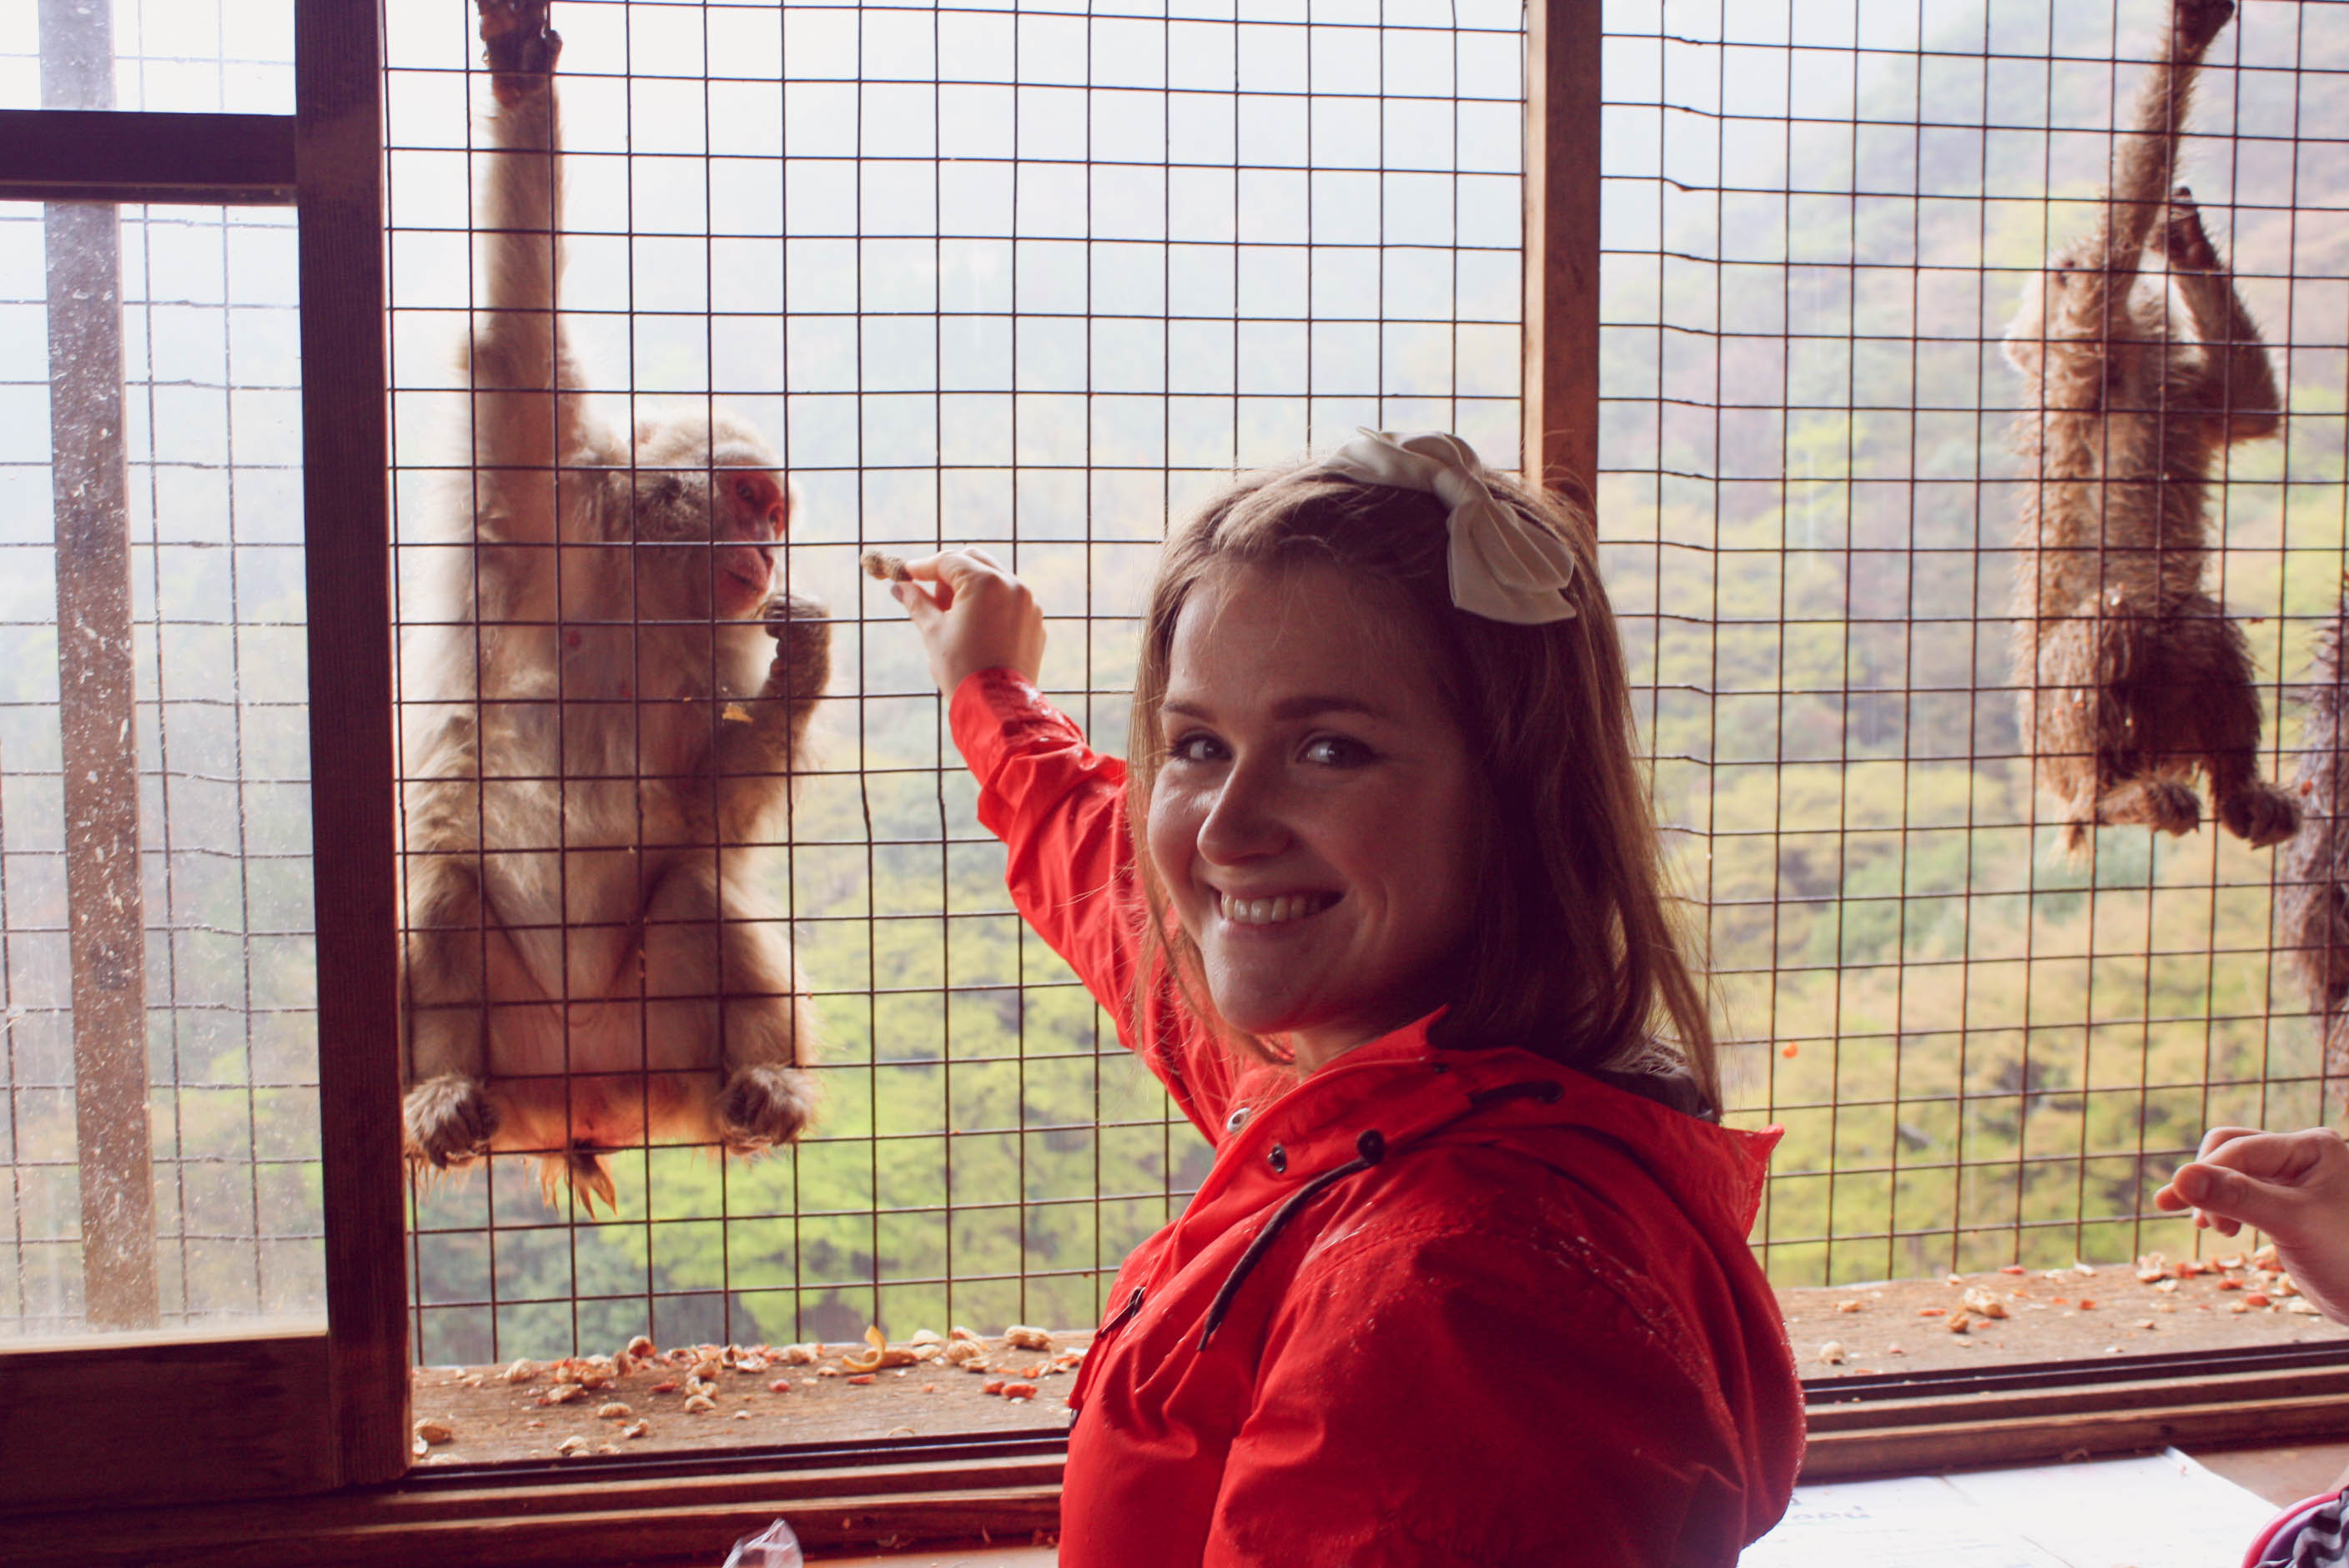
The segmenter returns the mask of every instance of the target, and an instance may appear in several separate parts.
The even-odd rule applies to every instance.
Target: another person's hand
[[[2195,1161],[2184,1166],[2153,1197],[2158,1208],[2173,1211],[2193,1208],[2195,1222],[2232,1237],[2246,1224],[2264,1232],[2275,1244],[2282,1265],[2312,1303],[2335,1322],[2349,1323],[2349,1144],[2328,1128],[2281,1134],[2238,1127],[2219,1127],[2205,1134]]]
[[[891,583],[890,593],[904,606],[924,643],[934,678],[949,697],[968,676],[988,668],[1010,667],[1032,682],[1039,676],[1046,636],[1042,614],[1027,585],[1003,569],[983,549],[951,550],[905,562],[911,582]]]

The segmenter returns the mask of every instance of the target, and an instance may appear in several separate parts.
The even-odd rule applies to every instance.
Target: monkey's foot
[[[2284,790],[2269,783],[2253,783],[2225,793],[2217,805],[2221,825],[2257,850],[2290,839],[2300,830],[2301,811],[2297,800]]]
[[[717,1106],[719,1132],[730,1150],[749,1153],[794,1139],[812,1115],[814,1098],[812,1082],[797,1069],[767,1064],[755,1064],[737,1069],[721,1091]]]
[[[2181,836],[2199,830],[2201,823],[2200,799],[2189,786],[2174,779],[2152,777],[2131,779],[2106,792],[2096,801],[2095,820],[2100,825],[2141,824],[2154,830]]]
[[[412,1161],[426,1162],[438,1170],[465,1163],[487,1151],[499,1126],[500,1117],[481,1080],[450,1073],[428,1080],[409,1092],[403,1107],[406,1153]]]
[[[2233,0],[2175,0],[2173,14],[2176,54],[2182,55],[2198,52],[2206,47],[2232,17],[2236,9]]]
[[[821,696],[829,680],[831,628],[828,611],[819,603],[793,594],[778,594],[769,600],[761,612],[766,630],[779,644],[769,671],[768,686],[770,694],[806,702]]]
[[[485,61],[493,74],[492,89],[500,104],[511,104],[527,93],[544,88],[561,53],[562,39],[549,24],[549,0],[477,0],[480,21],[480,35],[485,46]]]
[[[2156,244],[2176,270],[2194,272],[2215,272],[2220,270],[2218,256],[2203,225],[2189,189],[2180,184],[2174,192],[2163,222],[2156,233]]]

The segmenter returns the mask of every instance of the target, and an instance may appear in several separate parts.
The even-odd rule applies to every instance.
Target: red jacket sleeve
[[[1746,1502],[1735,1458],[1737,1439],[1677,1347],[1609,1287],[1561,1256],[1530,1274],[1495,1270],[1491,1233],[1447,1227],[1332,1250],[1307,1263],[1272,1328],[1250,1413],[1230,1449],[1204,1560],[1205,1568],[1344,1563],[1350,1568],[1733,1568],[1744,1542]]]
[[[1006,883],[1021,917],[1070,966],[1116,1024],[1120,1039],[1142,1057],[1211,1142],[1220,1142],[1231,1098],[1233,1065],[1182,1004],[1163,965],[1153,965],[1143,1040],[1133,1037],[1134,984],[1146,906],[1134,874],[1133,840],[1125,811],[1127,774],[1123,761],[1091,750],[1080,727],[1015,671],[993,668],[972,675],[957,688],[948,711],[952,737],[979,785],[979,822],[1007,846]]]

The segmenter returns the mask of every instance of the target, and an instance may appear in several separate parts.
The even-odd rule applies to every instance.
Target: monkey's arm
[[[2270,357],[2258,328],[2238,294],[2230,273],[2209,240],[2189,189],[2178,186],[2158,239],[2191,316],[2194,337],[2205,346],[2205,355],[2190,384],[2182,389],[2196,406],[2222,418],[2222,441],[2261,438],[2277,432],[2282,404]]]
[[[750,841],[762,830],[762,820],[785,790],[816,705],[828,681],[830,626],[823,605],[785,593],[769,602],[764,617],[778,646],[763,686],[756,696],[721,703],[710,768],[716,801],[719,842],[738,844]]]
[[[2080,324],[2099,336],[2119,317],[2146,249],[2164,217],[2174,180],[2179,138],[2189,112],[2194,78],[2210,43],[2234,13],[2233,0],[2175,0],[2161,49],[2135,104],[2129,130],[2120,138],[2116,152],[2099,245],[2085,277],[2072,289],[2074,313],[2095,317]]]
[[[547,0],[478,0],[497,112],[486,121],[487,142],[480,170],[479,237],[483,292],[474,321],[468,359],[477,533],[497,541],[552,542],[555,533],[557,463],[581,449],[579,383],[554,306],[562,260],[562,181],[558,107],[552,74],[562,43],[547,23]]]

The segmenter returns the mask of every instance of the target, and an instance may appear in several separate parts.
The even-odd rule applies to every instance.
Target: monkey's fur
[[[2319,634],[2303,698],[2304,721],[2295,783],[2306,814],[2302,828],[2280,859],[2278,908],[2279,944],[2302,980],[2309,1006],[2327,1021],[2323,1076],[2333,1085],[2349,1073],[2349,692],[2344,692],[2344,640],[2349,637],[2349,595],[2344,595],[2332,624]]]
[[[563,200],[554,67],[561,48],[543,0],[478,0],[494,98],[480,186],[485,292],[470,349],[471,472],[444,506],[440,571],[403,652],[405,1133],[409,1160],[440,1169],[498,1151],[535,1154],[549,1198],[566,1176],[590,1202],[615,1198],[604,1149],[681,1140],[750,1152],[794,1137],[812,1098],[799,1065],[813,1038],[781,915],[771,897],[791,771],[828,672],[829,632],[818,607],[771,588],[790,502],[771,454],[750,426],[721,412],[610,428],[585,397],[555,305]]]
[[[2280,428],[2278,391],[2263,345],[2207,236],[2188,190],[2171,187],[2193,79],[2209,45],[2234,12],[2230,0],[2176,0],[2162,48],[2120,144],[2101,222],[2031,282],[2006,338],[2006,355],[2028,381],[2033,407],[2016,428],[2028,475],[2020,525],[2014,652],[2025,743],[2036,757],[2038,783],[2059,801],[2068,851],[2082,848],[2093,826],[2134,823],[2178,835],[2199,829],[2202,812],[2190,779],[2207,776],[2220,823],[2257,848],[2291,837],[2299,820],[2293,799],[2256,774],[2261,717],[2245,639],[2206,589],[2209,476],[2229,443],[2271,436]],[[2149,246],[2168,260],[2168,273],[2139,276]]]

